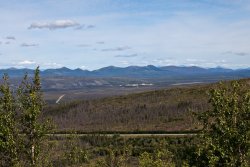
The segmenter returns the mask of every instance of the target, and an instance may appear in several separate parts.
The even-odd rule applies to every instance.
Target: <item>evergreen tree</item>
[[[43,109],[44,103],[43,99],[42,101],[41,85],[39,73],[40,73],[39,68],[38,66],[35,71],[34,78],[31,84],[27,76],[27,74],[24,78],[22,84],[19,89],[18,93],[21,113],[21,119],[22,131],[24,135],[23,143],[25,148],[24,152],[26,156],[27,160],[27,164],[31,166],[37,166],[41,149],[41,144],[45,136],[48,132],[50,128],[48,121],[41,123],[40,119],[40,115]]]
[[[8,78],[7,74],[6,76],[5,74],[3,78],[4,82],[0,87],[0,138],[0,166],[5,166],[7,167],[12,166],[16,166],[18,161],[17,141],[18,137],[18,132],[16,128],[15,111],[15,101],[9,85]]]

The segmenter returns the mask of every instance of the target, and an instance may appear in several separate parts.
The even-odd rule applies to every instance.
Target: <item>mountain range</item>
[[[250,68],[244,69],[235,69],[237,70],[223,68],[219,67],[215,68],[205,68],[194,66],[168,66],[158,67],[151,65],[146,66],[136,66],[120,67],[110,66],[91,71],[87,70],[83,70],[79,68],[75,69],[70,69],[66,67],[55,69],[46,69],[41,71],[41,77],[55,77],[53,76],[61,77],[98,77],[102,78],[113,77],[138,78],[167,78],[186,77],[191,76],[189,77],[200,76],[222,76],[226,77],[228,76],[233,77],[237,77],[241,78],[250,77]],[[29,74],[33,74],[34,70],[30,69],[22,69],[10,68],[8,69],[0,69],[0,75],[7,73],[11,77],[22,77],[25,73]]]

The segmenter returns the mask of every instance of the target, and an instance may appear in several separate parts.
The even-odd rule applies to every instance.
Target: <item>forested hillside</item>
[[[84,132],[97,131],[169,131],[192,130],[199,128],[195,123],[192,112],[200,112],[208,110],[209,106],[208,99],[209,98],[208,93],[209,90],[218,86],[218,83],[215,84],[199,85],[184,87],[179,87],[173,88],[134,94],[123,96],[103,98],[102,99],[79,101],[57,105],[47,107],[44,116],[52,117],[53,120],[57,126],[57,129],[61,131],[68,130],[76,130]],[[239,80],[244,85],[249,88],[250,79]]]
[[[249,162],[249,107],[250,103],[249,84],[249,79],[205,85],[197,85],[133,94],[125,96],[112,97],[100,99],[74,102],[52,106],[47,106],[44,111],[44,101],[42,95],[39,68],[37,68],[33,79],[28,79],[26,75],[16,91],[11,90],[8,75],[4,75],[3,83],[0,87],[0,166],[6,167],[25,166],[68,166],[123,167],[127,166],[138,167],[211,166],[246,166]],[[166,136],[153,134],[169,131],[183,133],[184,129],[196,134],[181,134],[177,136],[170,135]],[[138,134],[123,136],[118,134],[125,132]],[[93,134],[77,134],[77,132],[96,132]],[[48,116],[53,119],[56,127],[52,126]],[[113,135],[99,133],[103,132],[112,131]],[[148,133],[148,136],[141,136],[137,133]],[[56,131],[60,134],[52,134]]]

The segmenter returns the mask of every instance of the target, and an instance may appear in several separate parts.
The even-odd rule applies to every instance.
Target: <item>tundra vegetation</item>
[[[33,166],[79,166],[102,167],[130,167],[137,166],[141,167],[208,166],[249,166],[250,104],[249,80],[243,80],[218,84],[185,88],[175,88],[125,96],[106,98],[89,101],[81,101],[46,107],[42,96],[39,71],[37,67],[33,79],[29,79],[27,74],[17,89],[12,88],[7,74],[3,76],[3,82],[0,87],[0,166],[6,167]],[[142,137],[138,136],[130,137],[122,137],[118,133],[132,132],[157,133],[166,131],[177,131],[181,133],[188,131],[198,135],[180,137],[174,136],[170,137],[154,136]],[[117,134],[110,136],[103,134],[90,134],[91,131],[107,131],[109,130]],[[52,124],[48,118],[52,118],[56,127],[52,128]],[[67,135],[57,135],[52,133],[67,133]],[[78,135],[78,133],[88,133],[88,135]]]

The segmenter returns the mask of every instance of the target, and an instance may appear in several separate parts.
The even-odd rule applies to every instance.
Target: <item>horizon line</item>
[[[99,70],[105,68],[112,67],[116,68],[120,68],[137,67],[145,67],[152,66],[157,68],[168,67],[196,67],[204,69],[214,69],[219,68],[231,70],[238,70],[245,69],[249,69],[250,67],[242,68],[230,68],[221,66],[209,67],[205,67],[193,65],[174,65],[158,66],[150,64],[147,65],[142,66],[138,65],[134,65],[126,66],[124,67],[111,65],[102,67],[95,69],[91,70],[78,67],[76,68],[70,68],[66,66],[51,68],[40,68],[40,71],[43,71],[51,69],[61,69],[66,68],[70,70],[79,70],[79,69],[83,71],[94,71]],[[36,70],[34,69],[41,66],[38,66],[34,68],[28,67],[12,67],[4,68],[0,68],[0,70],[12,70],[10,69],[22,70],[26,69],[29,70]]]

